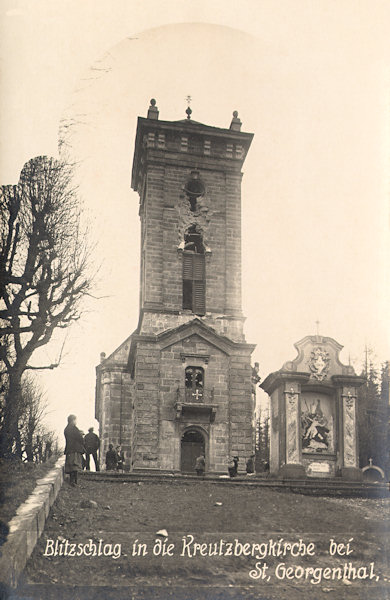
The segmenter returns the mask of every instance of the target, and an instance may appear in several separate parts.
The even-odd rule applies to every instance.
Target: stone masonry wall
[[[237,338],[237,334],[242,338],[241,301],[241,207],[240,193],[241,173],[227,173],[222,170],[211,171],[199,168],[200,177],[205,185],[206,193],[198,202],[199,211],[191,212],[183,189],[193,170],[187,166],[150,164],[147,168],[146,179],[146,190],[141,213],[143,237],[142,244],[143,267],[142,272],[143,308],[160,308],[168,313],[177,311],[192,318],[194,313],[182,309],[182,248],[185,230],[191,225],[196,224],[201,229],[207,250],[206,261],[206,313],[213,326],[218,326],[221,316],[230,315],[239,320],[225,320],[223,325],[227,336]],[[147,331],[148,321],[143,322],[143,331]]]
[[[159,404],[159,350],[153,342],[138,342],[135,366],[135,389],[133,423],[133,429],[137,432],[132,441],[132,458],[133,466],[145,468],[158,468],[159,416],[160,409]]]
[[[189,311],[178,312],[178,314],[154,312],[147,312],[143,315],[141,332],[147,334],[158,334],[193,321],[196,315]],[[238,342],[245,342],[243,332],[243,320],[235,319],[230,319],[221,314],[207,314],[204,316],[198,317],[201,321],[215,330],[217,334],[228,337],[233,341]]]
[[[231,454],[239,456],[241,462],[239,466],[241,469],[245,469],[245,459],[249,457],[254,451],[253,442],[253,418],[254,408],[253,398],[251,392],[251,377],[250,352],[239,354],[234,354],[231,358],[229,383],[231,399],[230,405],[231,407],[230,417],[231,429]]]
[[[101,386],[102,402],[101,413],[99,421],[100,425],[100,432],[101,446],[100,451],[101,461],[101,465],[104,465],[105,455],[108,449],[108,444],[113,443],[114,447],[120,444],[125,454],[126,463],[130,464],[131,456],[131,437],[132,415],[132,384],[129,373],[121,369],[113,367],[102,372]]]
[[[191,426],[199,427],[205,435],[207,452],[207,470],[214,472],[226,472],[228,457],[234,454],[240,455],[242,466],[253,450],[253,433],[252,429],[253,405],[250,380],[251,372],[249,351],[230,356],[198,335],[192,335],[160,350],[157,343],[149,341],[138,341],[135,373],[134,428],[132,456],[134,468],[149,469],[180,470],[180,441],[185,429]],[[186,366],[198,366],[203,368],[205,373],[204,380],[205,402],[216,405],[215,421],[210,423],[209,413],[184,412],[178,420],[175,405],[179,397],[184,400]]]

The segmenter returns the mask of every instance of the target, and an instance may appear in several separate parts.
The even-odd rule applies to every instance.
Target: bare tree
[[[43,442],[43,436],[45,432],[43,421],[47,408],[47,403],[42,390],[36,380],[27,372],[23,377],[21,384],[22,389],[21,396],[20,418],[18,424],[22,454],[24,453],[27,461],[31,463],[34,459],[34,453],[37,437]]]
[[[1,375],[7,379],[7,388],[2,409],[2,425],[0,433],[0,457],[20,453],[18,425],[23,405],[21,381],[24,371],[34,369],[54,369],[59,361],[46,365],[34,366],[30,362],[33,353],[39,348],[49,343],[55,329],[68,327],[71,323],[80,318],[82,302],[86,295],[90,295],[93,277],[90,270],[90,251],[85,233],[80,227],[80,207],[77,192],[72,183],[72,168],[62,161],[46,157],[36,157],[27,162],[21,172],[19,184],[10,186],[3,186],[0,190],[0,349]]]

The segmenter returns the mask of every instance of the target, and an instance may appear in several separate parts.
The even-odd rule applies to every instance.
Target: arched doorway
[[[195,473],[195,464],[196,458],[202,454],[205,455],[205,439],[203,434],[198,429],[190,429],[185,431],[181,439],[181,471],[185,473]]]

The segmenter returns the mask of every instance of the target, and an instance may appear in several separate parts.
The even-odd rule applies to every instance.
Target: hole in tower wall
[[[187,182],[184,189],[188,200],[190,204],[190,208],[191,212],[196,212],[197,208],[197,203],[198,199],[204,195],[205,191],[205,187],[199,176],[198,172],[194,172],[191,177]]]
[[[187,230],[184,235],[184,250],[194,252],[198,254],[205,254],[205,248],[203,242],[203,238],[202,234],[196,225],[191,225]]]

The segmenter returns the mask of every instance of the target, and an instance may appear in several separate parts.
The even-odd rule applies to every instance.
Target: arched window
[[[202,401],[203,396],[204,384],[204,369],[201,367],[192,366],[188,366],[185,370],[185,377],[186,399],[191,402],[198,402]]]
[[[191,310],[194,314],[205,315],[205,251],[202,234],[196,225],[191,225],[187,230],[184,236],[183,269],[183,309]]]

